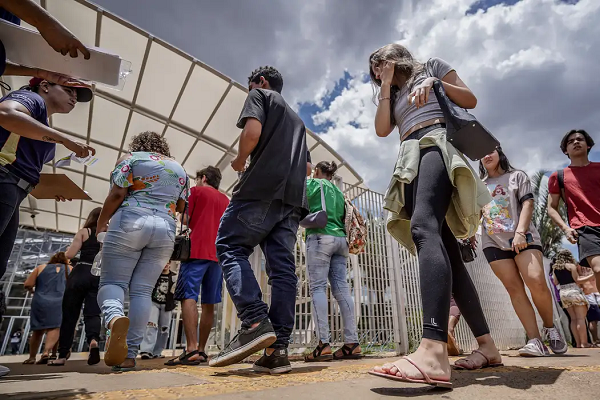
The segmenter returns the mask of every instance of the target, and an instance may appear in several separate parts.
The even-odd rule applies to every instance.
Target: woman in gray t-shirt
[[[547,284],[543,263],[543,255],[539,233],[531,221],[534,208],[534,199],[529,178],[525,172],[513,168],[500,147],[494,152],[486,156],[480,163],[480,174],[492,196],[492,201],[482,209],[482,243],[483,251],[493,271],[503,284],[508,292],[515,310],[526,332],[529,342],[518,351],[521,356],[549,356],[548,348],[544,345],[542,337],[549,340],[551,350],[556,354],[566,353],[567,345],[560,333],[553,325],[553,300]],[[539,331],[534,310],[525,290],[524,282],[529,289],[535,305],[543,321],[544,327],[541,335]]]

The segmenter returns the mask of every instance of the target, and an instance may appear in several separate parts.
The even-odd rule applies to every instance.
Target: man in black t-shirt
[[[254,364],[253,369],[260,372],[281,373],[289,372],[291,368],[287,355],[287,349],[295,321],[295,302],[297,281],[294,252],[299,221],[308,213],[306,195],[307,158],[306,131],[304,124],[297,114],[290,108],[281,95],[283,80],[279,72],[271,67],[261,67],[253,72],[249,78],[249,93],[237,125],[243,129],[240,137],[238,154],[231,164],[234,170],[243,173],[233,191],[232,199],[222,218],[216,242],[218,259],[223,271],[227,287],[242,323],[242,328],[237,335],[221,353],[210,361],[210,366],[224,366],[239,362],[258,350],[265,349],[264,356]],[[266,269],[271,287],[271,308],[263,302],[261,290],[248,258],[259,244],[266,258]],[[251,164],[245,168],[248,156]]]

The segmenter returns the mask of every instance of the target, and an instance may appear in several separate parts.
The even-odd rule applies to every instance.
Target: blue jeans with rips
[[[111,219],[102,250],[102,262],[98,303],[104,315],[106,327],[114,317],[124,316],[124,306],[125,292],[129,291],[130,306],[128,316],[131,321],[127,337],[128,358],[136,358],[150,317],[152,305],[151,295],[160,274],[173,252],[175,232],[175,220],[167,214],[139,207],[129,207],[117,211]]]
[[[289,205],[280,200],[266,201],[241,201],[233,198],[222,217],[216,241],[218,259],[223,271],[226,286],[236,308],[243,327],[248,327],[269,317],[278,338],[271,348],[287,348],[295,323],[295,302],[297,290],[297,281],[294,252],[301,213],[301,208]],[[271,309],[262,301],[262,293],[248,258],[259,244],[266,258],[266,270],[271,288]]]

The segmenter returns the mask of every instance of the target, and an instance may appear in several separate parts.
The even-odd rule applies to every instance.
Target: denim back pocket
[[[128,233],[135,232],[141,230],[144,226],[149,215],[144,215],[133,212],[130,212],[126,210],[120,211],[119,222],[119,226],[123,232]]]
[[[271,202],[261,201],[255,201],[244,204],[241,209],[238,213],[238,219],[246,225],[249,226],[255,226],[263,224],[270,208]]]

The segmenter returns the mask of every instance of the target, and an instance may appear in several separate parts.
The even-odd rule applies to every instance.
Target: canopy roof
[[[118,54],[132,63],[132,70],[122,91],[117,91],[103,87],[95,87],[95,98],[90,103],[79,103],[70,114],[53,116],[50,121],[52,127],[79,140],[86,141],[95,147],[100,161],[91,167],[84,167],[76,164],[66,168],[57,168],[52,164],[45,167],[44,172],[66,173],[72,180],[89,193],[93,200],[57,203],[53,200],[26,199],[21,206],[20,221],[22,225],[74,233],[78,230],[91,210],[101,205],[109,190],[108,179],[116,161],[127,147],[133,135],[148,130],[158,132],[167,138],[173,155],[191,175],[205,166],[214,165],[221,169],[223,176],[221,188],[229,196],[238,176],[228,165],[235,156],[240,131],[235,125],[248,92],[247,88],[191,56],[145,31],[89,2],[82,0],[42,0],[41,5],[66,26],[85,44],[100,47]],[[363,182],[361,178],[342,157],[313,132],[308,132],[307,141],[313,161],[334,160],[340,164],[338,173],[346,183],[356,187]],[[26,78],[4,78],[15,89],[27,84]],[[70,153],[63,146],[57,146],[56,160]],[[36,212],[35,220],[30,216]]]

